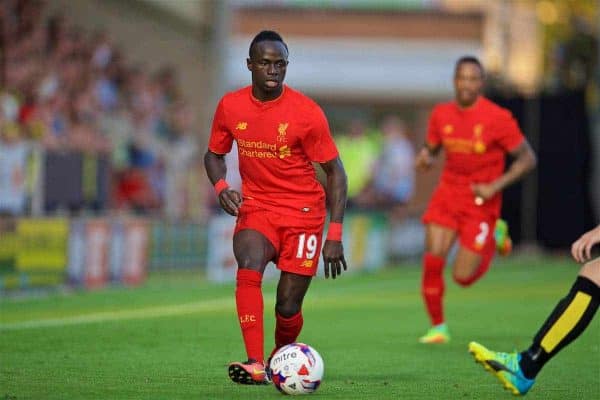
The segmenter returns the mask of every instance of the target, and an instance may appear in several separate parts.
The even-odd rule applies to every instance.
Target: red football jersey
[[[225,95],[218,104],[214,117],[208,149],[217,154],[224,154],[230,152],[234,139],[237,144],[244,202],[281,213],[298,216],[310,214],[322,216],[326,214],[324,189],[317,179],[312,162],[328,162],[338,157],[338,151],[332,138],[326,117],[320,107],[312,99],[285,85],[282,95],[273,101],[262,102],[253,97],[251,85]]]
[[[445,153],[445,163],[440,181],[441,185],[447,186],[451,190],[456,201],[464,201],[474,204],[474,196],[470,186],[474,183],[488,183],[493,181],[503,174],[505,167],[505,154],[515,149],[522,144],[524,137],[516,121],[510,112],[487,99],[480,96],[474,105],[466,109],[462,109],[453,101],[440,104],[435,107],[430,118],[427,139],[428,144],[435,146],[441,144]],[[483,206],[495,212],[499,212],[501,205],[501,193],[485,202]]]

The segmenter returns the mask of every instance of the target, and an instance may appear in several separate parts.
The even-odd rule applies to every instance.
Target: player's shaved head
[[[249,49],[249,55],[252,59],[254,49],[256,44],[266,41],[273,41],[282,43],[285,48],[287,53],[289,51],[286,43],[284,42],[282,37],[277,32],[270,30],[263,30],[256,35],[250,44]]]

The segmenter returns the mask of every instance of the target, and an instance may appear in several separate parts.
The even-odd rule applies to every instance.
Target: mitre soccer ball
[[[272,357],[270,363],[271,374],[273,383],[278,390],[285,394],[296,395],[309,394],[317,390],[322,380],[324,369],[324,364],[322,359],[318,352],[309,345],[302,343],[293,343],[280,348]]]

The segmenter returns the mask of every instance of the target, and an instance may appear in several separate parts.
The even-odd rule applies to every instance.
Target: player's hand
[[[478,184],[472,184],[471,189],[473,193],[476,198],[480,198],[484,201],[491,199],[495,194],[496,196],[497,191],[496,187],[491,183],[480,183]]]
[[[225,189],[220,193],[219,198],[219,202],[222,208],[229,214],[233,216],[237,216],[239,212],[239,208],[242,202],[242,198],[241,194],[237,191],[230,189]]]
[[[430,169],[433,163],[433,158],[430,152],[427,148],[422,148],[420,152],[418,153],[416,158],[415,161],[415,168],[419,171],[425,171]]]
[[[587,261],[591,259],[591,250],[594,245],[600,242],[600,225],[584,234],[577,240],[572,244],[571,253],[574,259],[579,262],[583,262]]]
[[[322,252],[324,263],[324,268],[325,278],[329,278],[331,272],[331,277],[334,279],[342,273],[342,266],[343,270],[347,270],[347,265],[344,256],[343,250],[343,246],[342,241],[326,240]]]

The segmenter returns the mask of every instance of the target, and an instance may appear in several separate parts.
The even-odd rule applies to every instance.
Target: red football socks
[[[276,348],[279,348],[285,345],[295,342],[299,335],[303,325],[303,317],[301,311],[291,317],[286,318],[276,313],[276,319],[275,340]]]
[[[260,362],[264,362],[264,339],[263,316],[264,305],[261,286],[262,276],[260,272],[248,269],[238,269],[237,275],[236,293],[235,291],[237,312],[242,333],[248,358],[253,359]]]
[[[437,325],[444,322],[443,307],[442,301],[445,287],[443,273],[443,268],[445,263],[445,259],[433,255],[429,253],[425,253],[423,260],[422,294],[432,325]]]

